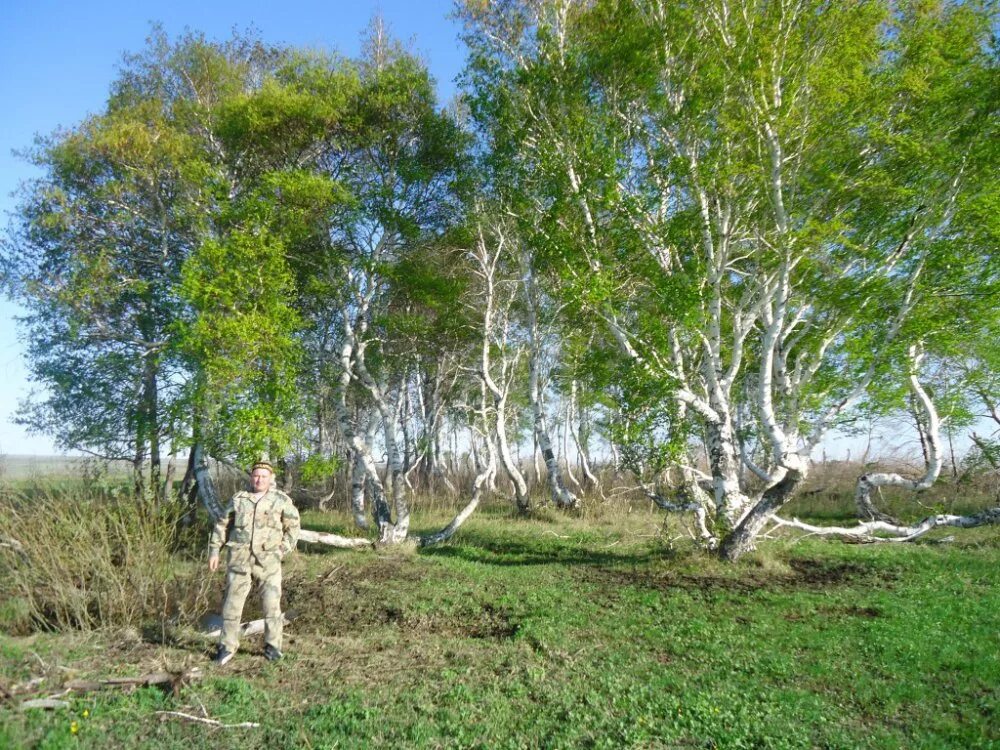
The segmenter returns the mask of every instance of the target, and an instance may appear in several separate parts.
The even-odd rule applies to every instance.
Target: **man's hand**
[[[215,572],[219,566],[219,559],[220,559],[218,555],[214,555],[209,557],[208,565],[211,572]]]

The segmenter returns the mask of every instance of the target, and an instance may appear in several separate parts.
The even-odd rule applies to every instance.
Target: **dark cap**
[[[251,466],[250,473],[259,468],[267,469],[271,474],[275,474],[274,468],[269,462],[265,461],[258,461]]]

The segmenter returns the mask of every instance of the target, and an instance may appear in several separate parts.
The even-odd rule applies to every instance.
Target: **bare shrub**
[[[203,605],[209,582],[201,567],[185,561],[183,552],[194,540],[177,523],[183,508],[178,505],[159,506],[112,490],[100,492],[52,487],[21,493],[0,495],[0,515],[5,521],[5,531],[20,547],[0,549],[0,600],[12,601],[0,626],[17,631],[36,629],[86,629],[109,627],[132,627],[196,619],[196,609]]]

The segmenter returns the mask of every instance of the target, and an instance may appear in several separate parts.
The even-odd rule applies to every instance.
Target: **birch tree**
[[[567,488],[557,457],[554,451],[544,397],[548,380],[543,371],[544,363],[556,346],[556,337],[553,333],[553,322],[543,320],[542,313],[544,309],[535,276],[532,257],[525,251],[521,256],[521,271],[523,275],[523,288],[528,339],[528,398],[533,414],[534,439],[545,463],[550,495],[554,505],[563,508],[576,508],[579,504],[578,497]]]
[[[516,421],[508,411],[509,399],[518,373],[518,361],[524,352],[523,344],[514,340],[516,333],[511,319],[513,307],[519,295],[515,248],[509,227],[502,221],[490,222],[484,214],[478,218],[472,250],[468,251],[473,273],[478,283],[471,303],[482,312],[482,341],[478,375],[493,401],[493,412],[495,416],[488,442],[495,438],[501,463],[513,487],[516,507],[523,514],[531,510],[527,483],[519,465],[512,454],[508,426]],[[497,370],[492,363],[497,360]]]
[[[957,220],[993,182],[987,132],[992,105],[983,97],[996,62],[988,48],[989,19],[969,6],[909,5],[895,11],[876,3],[714,2],[693,6],[652,1],[581,3],[562,1],[466,7],[479,117],[490,135],[519,153],[524,211],[540,213],[538,243],[546,251],[564,297],[589,314],[641,378],[669,386],[677,416],[704,431],[709,473],[701,478],[690,459],[682,462],[694,485],[710,485],[714,535],[725,558],[738,559],[807,476],[811,451],[844,414],[905,366],[905,351],[933,325],[952,330],[941,317],[940,294],[993,278],[987,254],[965,251],[957,263],[956,237],[976,238]],[[761,461],[740,452],[734,426],[743,397],[766,449]],[[748,467],[762,491],[741,482],[741,466]]]
[[[360,456],[377,497],[384,496],[387,483],[391,486],[390,506],[375,505],[379,539],[387,544],[402,541],[408,534],[410,513],[403,453],[390,391],[404,386],[406,363],[399,361],[399,342],[389,338],[396,287],[405,280],[403,269],[407,256],[445,232],[454,220],[459,207],[457,188],[462,169],[464,137],[452,119],[437,110],[431,81],[425,67],[385,35],[382,25],[374,24],[361,65],[361,90],[357,104],[357,127],[330,166],[340,175],[355,197],[355,208],[342,224],[333,227],[333,242],[344,258],[343,272],[333,281],[339,285],[333,301],[339,308],[339,366],[337,408],[340,428],[352,449]],[[352,421],[347,399],[351,389],[360,390],[379,413],[387,459],[387,482],[380,477],[373,456]]]

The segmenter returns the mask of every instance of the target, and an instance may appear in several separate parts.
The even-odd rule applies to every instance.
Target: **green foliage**
[[[220,44],[191,33],[172,41],[155,27],[144,51],[126,57],[105,111],[71,129],[42,140],[30,155],[45,175],[27,188],[15,229],[3,246],[4,278],[10,292],[28,306],[29,356],[36,378],[51,394],[23,408],[22,420],[34,429],[53,434],[64,448],[86,448],[117,459],[159,453],[161,441],[181,445],[202,440],[213,454],[247,460],[265,453],[284,454],[303,433],[303,409],[315,396],[312,386],[302,394],[306,364],[323,358],[309,349],[329,335],[329,317],[352,299],[344,280],[351,258],[362,270],[384,273],[399,297],[417,300],[421,311],[401,309],[396,323],[383,303],[384,329],[411,343],[439,332],[423,322],[424,315],[454,322],[456,292],[413,259],[451,226],[458,211],[467,139],[451,117],[437,111],[432,82],[424,65],[394,44],[356,63],[332,56],[266,46],[254,37],[237,35]],[[371,240],[389,252],[373,255]]]
[[[338,456],[325,457],[314,455],[306,459],[299,467],[301,480],[306,483],[322,482],[327,480],[337,472],[341,465],[342,461]]]
[[[182,292],[191,305],[192,319],[181,335],[180,347],[201,372],[195,397],[207,400],[202,407],[210,416],[212,428],[219,431],[216,446],[233,451],[245,464],[274,448],[279,456],[291,442],[289,414],[296,400],[295,377],[299,351],[294,336],[299,320],[290,300],[293,291],[291,274],[284,260],[284,249],[281,241],[264,231],[232,233],[225,243],[207,242],[193,255],[184,270]]]

